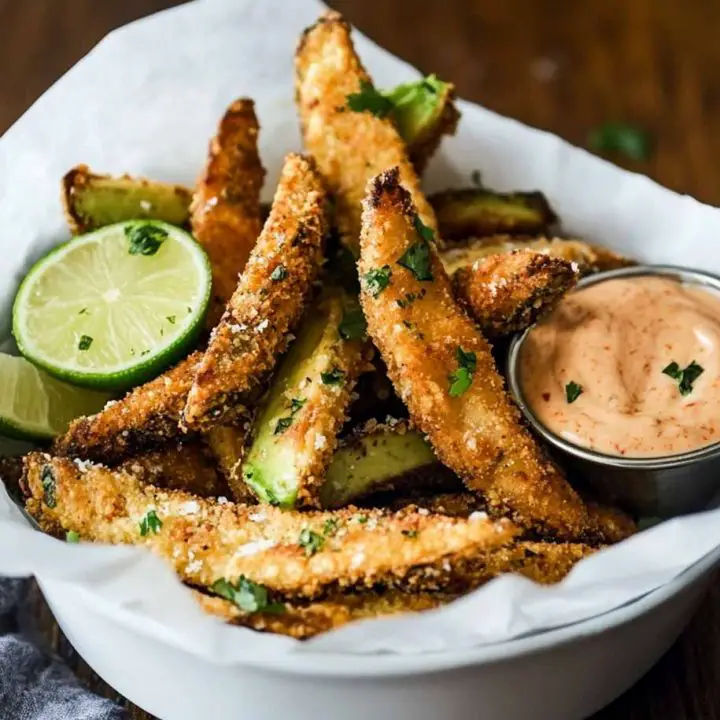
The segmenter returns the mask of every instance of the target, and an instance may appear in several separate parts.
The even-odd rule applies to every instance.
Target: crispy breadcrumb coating
[[[142,483],[132,475],[85,462],[33,452],[26,459],[23,483],[27,509],[45,531],[55,535],[74,530],[84,541],[143,545],[168,561],[185,582],[206,588],[223,578],[233,582],[241,575],[281,596],[315,598],[337,590],[384,587],[418,590],[450,589],[458,592],[487,578],[488,552],[510,544],[519,531],[508,519],[491,520],[481,513],[462,519],[409,510],[393,514],[383,510],[348,508],[336,511],[303,513],[209,501],[185,492],[162,490]]]
[[[515,250],[528,250],[564,260],[576,264],[581,275],[624,267],[636,264],[633,260],[615,253],[605,248],[575,239],[552,238],[515,237],[507,235],[497,235],[480,239],[470,238],[462,242],[440,252],[442,262],[447,273],[452,276],[459,268],[468,266],[488,256],[511,252]]]
[[[231,602],[222,598],[193,591],[194,596],[204,611],[228,623],[247,627],[259,631],[276,633],[302,640],[308,639],[356,620],[390,616],[408,612],[417,612],[435,608],[455,598],[453,594],[423,592],[411,594],[399,591],[373,592],[351,595],[337,595],[326,599],[304,604],[293,602],[284,604],[284,612],[278,613],[259,612],[255,613],[244,612]]]
[[[184,490],[202,497],[228,496],[229,489],[223,476],[216,467],[213,455],[201,441],[192,441],[180,442],[174,441],[162,447],[127,459],[119,466],[119,470],[132,474],[144,483],[155,485],[162,488]]]
[[[191,226],[193,234],[209,255],[213,278],[213,297],[206,324],[209,329],[216,325],[237,285],[238,275],[242,272],[261,230],[260,194],[265,174],[258,152],[258,123],[252,100],[243,98],[232,103],[221,118],[216,136],[211,140],[207,163],[197,185],[191,207]]]
[[[497,371],[487,341],[458,306],[451,293],[451,285],[432,242],[426,243],[427,268],[432,278],[420,282],[415,273],[398,263],[408,250],[423,242],[417,228],[417,216],[408,192],[401,186],[398,169],[392,169],[371,180],[364,206],[360,269],[362,279],[373,269],[387,267],[393,272],[387,289],[374,296],[365,279],[361,296],[370,334],[385,361],[398,394],[407,405],[413,422],[427,435],[439,458],[459,475],[470,489],[484,494],[493,513],[506,513],[523,528],[535,528],[569,541],[582,536],[588,530],[589,520],[585,505],[554,464],[548,460],[521,421],[520,414],[506,392],[503,381]],[[461,362],[472,363],[461,375],[471,382],[456,396],[451,395],[452,375],[462,369]],[[397,303],[412,294],[414,301]]]
[[[350,595],[344,594],[334,595],[323,600],[306,603],[294,601],[285,603],[283,612],[244,612],[233,603],[222,598],[194,591],[194,596],[205,611],[226,622],[251,628],[256,630],[281,634],[300,639],[307,639],[357,620],[386,617],[403,613],[419,612],[442,606],[457,598],[459,594],[450,592],[426,592],[408,593],[396,590],[387,590],[383,592],[366,592]],[[500,574],[518,573],[540,584],[554,584],[563,579],[576,563],[594,552],[595,548],[580,544],[563,544],[528,542],[520,542],[510,546],[491,551],[486,557],[486,573],[479,581],[485,582]]]
[[[196,352],[162,375],[132,390],[122,400],[109,402],[104,409],[95,415],[80,418],[72,422],[66,433],[55,441],[54,450],[57,454],[111,463],[117,463],[128,457],[152,448],[179,437],[181,433],[178,424],[193,378],[195,368],[201,357],[201,353]]]
[[[189,430],[204,429],[234,421],[244,412],[248,394],[260,384],[289,343],[291,333],[302,313],[321,264],[324,239],[328,229],[326,192],[311,160],[301,155],[291,154],[286,158],[271,212],[220,323],[213,332],[210,342],[198,366],[183,414],[184,423]]]
[[[509,253],[488,256],[456,271],[453,277],[454,294],[478,325],[485,336],[489,338],[501,337],[522,331],[553,309],[564,295],[575,286],[579,276],[578,267],[565,260],[529,250],[514,250]]]
[[[412,195],[416,206],[426,225],[436,228],[433,210],[420,191],[419,180],[411,162],[404,142],[389,117],[378,117],[369,112],[354,112],[348,108],[348,96],[359,91],[362,86],[371,87],[371,80],[356,53],[350,37],[351,29],[338,12],[328,11],[303,33],[295,57],[295,90],[305,148],[314,158],[336,202],[336,221],[344,243],[352,249],[357,249],[361,223],[361,203],[367,181],[376,174],[390,167],[399,166],[402,183]]]

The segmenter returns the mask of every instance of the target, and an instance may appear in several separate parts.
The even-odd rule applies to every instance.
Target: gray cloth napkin
[[[22,610],[29,581],[0,579],[0,719],[5,720],[121,720],[126,717],[124,711],[112,702],[94,695],[81,686],[70,670],[59,661],[40,649],[31,639],[32,629]]]

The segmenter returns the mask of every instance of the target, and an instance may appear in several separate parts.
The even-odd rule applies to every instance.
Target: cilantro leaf
[[[372,269],[366,273],[363,278],[367,289],[371,296],[375,298],[389,285],[392,272],[389,266],[386,265],[381,268],[376,268]]]
[[[294,416],[301,410],[307,399],[293,398],[290,404],[290,415],[280,418],[277,422],[274,430],[274,434],[277,435],[281,434],[287,430],[292,424],[294,420]]]
[[[163,524],[159,517],[157,515],[155,510],[150,510],[139,524],[141,537],[147,536],[150,534],[157,534],[160,530]]]
[[[649,135],[644,130],[627,123],[618,123],[608,122],[592,130],[588,139],[590,148],[597,152],[616,153],[637,161],[643,161],[649,159],[651,147]]]
[[[329,371],[325,372],[321,372],[321,380],[323,384],[328,385],[338,385],[343,383],[345,376],[345,372],[337,367],[335,366]]]
[[[134,255],[152,256],[157,253],[161,245],[168,238],[168,232],[164,229],[150,223],[143,224],[133,224],[125,226],[124,230],[125,235],[129,242],[129,254]]]
[[[679,382],[678,388],[681,395],[686,396],[692,392],[693,388],[693,384],[698,377],[704,372],[704,368],[698,364],[693,360],[687,367],[683,369],[674,361],[667,365],[662,372]]]
[[[434,280],[431,268],[431,251],[429,243],[433,238],[433,231],[422,223],[419,216],[415,216],[414,225],[417,232],[420,237],[419,241],[410,246],[397,262],[401,266],[411,271],[418,281],[430,281]]]
[[[56,500],[56,480],[52,469],[49,465],[45,465],[42,470],[41,475],[41,482],[43,489],[43,502],[50,508],[55,508],[57,503]]]
[[[372,84],[365,80],[360,81],[360,90],[356,93],[351,93],[347,95],[347,108],[354,112],[368,112],[379,118],[383,118],[390,114],[394,107],[392,101],[376,90]]]
[[[423,240],[427,242],[431,242],[434,238],[434,234],[431,228],[425,225],[424,224],[418,215],[416,215],[413,221],[414,226],[417,232]]]
[[[326,537],[330,537],[334,536],[337,532],[339,528],[339,521],[335,518],[329,518],[324,521],[323,527],[323,533]]]
[[[288,276],[288,272],[284,265],[280,264],[273,270],[271,276],[271,280],[276,281],[280,281],[284,279]]]
[[[326,540],[319,534],[307,528],[303,528],[300,533],[298,543],[305,551],[306,556],[311,557],[317,552],[321,550]]]
[[[565,389],[567,403],[570,404],[574,402],[584,391],[583,387],[573,381],[566,384]]]
[[[367,323],[361,308],[357,307],[358,308],[346,309],[342,320],[339,326],[338,330],[341,337],[346,340],[358,340],[365,337],[367,329]]]
[[[81,351],[87,351],[91,346],[93,342],[93,337],[86,335],[81,335],[78,344],[78,349]]]
[[[465,393],[470,387],[472,383],[472,378],[477,366],[477,358],[475,352],[471,351],[465,351],[462,347],[458,346],[456,353],[456,359],[458,363],[458,368],[449,377],[450,382],[449,393],[450,397],[458,397]]]
[[[250,613],[260,612],[279,613],[284,612],[284,605],[270,602],[267,588],[260,584],[254,582],[241,574],[235,586],[225,578],[221,578],[214,583],[211,588],[216,594],[234,603],[240,610]]]

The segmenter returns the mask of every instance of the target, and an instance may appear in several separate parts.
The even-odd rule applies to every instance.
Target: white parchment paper
[[[261,154],[269,173],[265,195],[271,195],[284,153],[301,148],[293,100],[292,57],[299,33],[323,10],[316,0],[204,0],[142,20],[111,34],[40,99],[0,141],[0,348],[12,347],[9,332],[11,302],[19,280],[33,261],[67,236],[59,200],[59,178],[80,161],[101,172],[137,174],[191,185],[203,163],[207,144],[225,107],[238,96],[254,97],[261,123]],[[720,546],[720,510],[663,523],[580,563],[562,584],[544,589],[520,577],[503,577],[446,608],[420,615],[357,623],[304,643],[222,625],[202,613],[174,575],[160,560],[136,548],[65,544],[34,531],[0,487],[0,575],[36,575],[43,583],[72,585],[114,621],[218,663],[230,663],[287,652],[418,653],[495,643],[590,618],[634,600],[665,584]],[[627,173],[551,136],[463,101],[459,134],[444,143],[425,176],[428,190],[468,184],[472,170],[480,169],[485,183],[499,189],[541,189],[549,196],[567,230],[648,261],[674,263],[720,272],[720,211],[662,188],[643,177]],[[415,77],[415,71],[356,33],[356,47],[378,85],[387,86]]]

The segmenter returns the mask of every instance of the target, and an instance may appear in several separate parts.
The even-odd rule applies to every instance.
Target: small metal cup
[[[581,481],[586,481],[604,499],[642,516],[667,517],[705,509],[720,490],[720,442],[691,451],[669,456],[646,458],[630,458],[608,455],[575,445],[549,431],[535,416],[524,399],[517,372],[520,349],[529,329],[514,338],[509,349],[507,373],[510,390],[523,414],[535,432],[547,443],[562,465]],[[613,279],[652,275],[674,278],[684,283],[707,287],[720,293],[720,277],[699,271],[672,266],[637,266],[600,273],[586,278],[578,283],[578,289]]]

